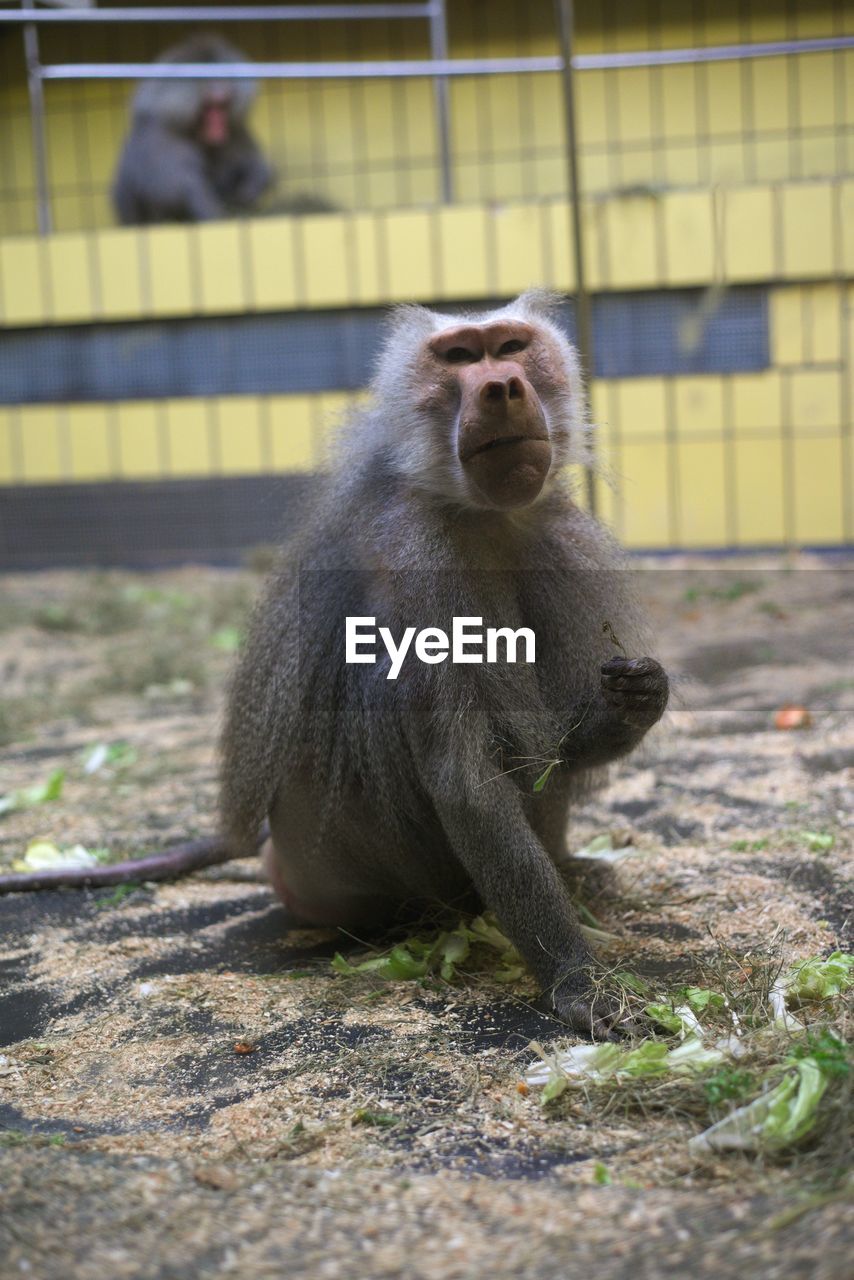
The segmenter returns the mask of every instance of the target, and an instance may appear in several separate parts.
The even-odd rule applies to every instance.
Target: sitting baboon
[[[273,181],[273,173],[248,129],[246,118],[257,91],[253,81],[212,79],[208,80],[148,80],[141,82],[133,98],[131,127],[120,158],[113,186],[113,199],[120,222],[129,225],[174,221],[205,221],[251,210]],[[167,63],[214,63],[247,61],[245,56],[217,35],[198,34],[165,52],[157,61]]]
[[[618,1014],[605,998],[594,995],[595,965],[569,895],[565,875],[565,830],[570,799],[584,791],[594,771],[633,749],[665,710],[669,681],[655,659],[614,655],[614,636],[638,653],[642,626],[629,595],[619,550],[602,527],[574,503],[564,467],[584,438],[582,381],[575,353],[554,321],[548,296],[530,292],[501,310],[463,320],[411,306],[398,311],[380,361],[369,403],[346,424],[305,527],[290,544],[259,605],[232,687],[223,741],[222,809],[225,834],[236,853],[254,847],[263,818],[271,824],[264,859],[274,887],[294,916],[306,922],[357,928],[396,917],[403,907],[475,897],[493,911],[542,984],[557,1015],[575,1027],[607,1036]],[[534,632],[535,660],[516,661],[505,631],[506,661],[469,655],[452,662],[442,638],[461,626]],[[364,635],[379,627],[376,660],[352,642],[354,628]]]

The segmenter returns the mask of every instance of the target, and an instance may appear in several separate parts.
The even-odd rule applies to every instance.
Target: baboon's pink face
[[[547,411],[543,403],[558,390],[565,390],[566,376],[551,347],[550,337],[524,321],[498,319],[482,325],[463,324],[444,330],[427,341],[426,356],[430,366],[428,402],[424,404],[435,420],[438,411],[453,422],[456,456],[473,499],[480,504],[505,509],[527,506],[538,497],[551,470],[554,452]]]
[[[231,132],[232,97],[228,89],[208,88],[203,96],[200,109],[198,123],[199,138],[204,146],[213,148],[225,146],[229,140]]]

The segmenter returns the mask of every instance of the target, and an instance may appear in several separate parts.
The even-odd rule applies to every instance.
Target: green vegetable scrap
[[[428,969],[426,958],[420,958],[413,954],[412,947],[417,940],[413,939],[409,943],[396,946],[386,955],[372,958],[355,965],[351,964],[340,953],[336,953],[331,963],[336,972],[348,976],[359,974],[374,973],[379,977],[397,981],[412,980],[426,976]]]
[[[65,770],[60,769],[53,772],[46,783],[13,791],[0,798],[0,815],[45,804],[60,798],[65,778]]]
[[[105,767],[116,769],[127,768],[136,762],[137,756],[136,750],[128,743],[124,741],[120,741],[113,743],[101,742],[97,744],[86,753],[83,763],[83,771],[88,775],[95,774]]]
[[[710,989],[687,986],[682,988],[679,994],[696,1013],[701,1013],[709,1009],[724,1009],[726,1002],[723,995]]]
[[[829,1028],[825,1027],[814,1033],[807,1031],[803,1043],[794,1045],[789,1059],[794,1063],[802,1058],[811,1057],[816,1061],[826,1077],[842,1077],[851,1074],[854,1069],[854,1046],[837,1037]]]
[[[682,1035],[686,1032],[688,1025],[687,1019],[688,1015],[696,1022],[695,1015],[684,1007],[676,1009],[665,1003],[649,1003],[644,1008],[644,1013],[660,1026],[670,1033]]]
[[[825,960],[814,956],[792,967],[782,979],[787,1001],[805,1002],[829,999],[842,993],[854,984],[854,955],[844,953],[840,950],[835,950]]]
[[[241,634],[238,628],[233,626],[227,626],[219,629],[211,635],[211,642],[214,647],[225,652],[236,652],[240,646],[241,638]]]
[[[725,1056],[721,1050],[707,1047],[695,1036],[691,1036],[680,1046],[670,1050],[664,1041],[644,1040],[637,1048],[625,1049],[611,1043],[573,1046],[567,1050],[548,1056],[537,1043],[531,1045],[540,1055],[540,1060],[531,1064],[525,1076],[528,1086],[545,1085],[541,1103],[546,1105],[571,1087],[582,1087],[589,1084],[619,1083],[625,1079],[664,1077],[670,1075],[689,1075],[719,1064]]]
[[[807,1135],[816,1122],[818,1105],[828,1083],[828,1076],[814,1057],[806,1057],[795,1063],[795,1068],[774,1088],[762,1094],[747,1105],[737,1108],[725,1118],[692,1139],[688,1146],[693,1150],[738,1150],[781,1149],[795,1144]]]
[[[723,995],[710,989],[686,986],[679,990],[676,998],[684,1003],[653,1002],[646,1005],[644,1011],[650,1018],[670,1033],[679,1035],[683,1038],[693,1035],[703,1039],[703,1030],[696,1014],[711,1010],[723,1009],[726,1003]]]
[[[733,1100],[739,1101],[755,1090],[756,1080],[754,1073],[724,1065],[719,1071],[714,1072],[705,1079],[703,1085],[705,1097],[710,1106],[716,1107]]]
[[[781,1025],[798,1036],[784,1062],[770,1065],[763,1080],[755,1065],[746,1071],[730,1064],[750,1051],[767,1027],[754,1027],[747,1033],[724,995],[708,988],[682,987],[668,1000],[648,1001],[644,1013],[670,1036],[678,1036],[682,1042],[673,1047],[662,1039],[647,1039],[630,1049],[611,1044],[574,1046],[548,1055],[534,1043],[539,1059],[530,1065],[524,1079],[529,1086],[543,1086],[542,1103],[546,1105],[570,1088],[598,1085],[616,1088],[632,1079],[699,1076],[708,1106],[738,1103],[760,1089],[760,1093],[690,1140],[692,1151],[777,1151],[794,1145],[809,1135],[817,1123],[821,1099],[832,1081],[848,1075],[854,1068],[854,1052],[827,1026],[811,1032],[788,1011],[787,1005],[832,1001],[854,984],[854,956],[836,950],[826,957],[815,956],[794,965],[777,979],[770,991],[770,1026]],[[733,1031],[708,1043],[710,1036],[697,1014],[728,1013]]]
[[[801,831],[800,836],[811,852],[822,853],[828,852],[833,848],[834,842],[834,836],[828,833],[809,831]]]
[[[645,980],[632,973],[621,970],[614,973],[614,981],[626,989],[642,997],[647,997],[650,993],[650,984]]]
[[[375,1112],[365,1108],[358,1108],[352,1118],[352,1124],[381,1128],[388,1128],[393,1127],[399,1123],[399,1117],[389,1113]]]
[[[394,981],[421,980],[434,973],[449,983],[457,977],[457,966],[469,958],[472,946],[481,944],[499,953],[498,963],[491,974],[497,982],[514,982],[525,973],[524,965],[516,950],[489,915],[477,916],[469,925],[462,921],[455,930],[440,932],[434,939],[413,936],[396,945],[388,952],[354,964],[337,952],[331,963],[337,973],[347,976],[372,973],[381,978]]]
[[[624,839],[615,843],[615,838],[612,833],[608,832],[599,835],[590,840],[588,844],[575,852],[574,856],[578,858],[585,858],[612,863],[619,862],[626,858],[637,854],[637,850],[631,843],[626,843]]]
[[[799,1006],[808,1002],[826,1001],[840,995],[853,984],[854,956],[835,950],[828,958],[813,957],[797,964],[778,977],[770,989],[769,997],[774,1023],[793,1032],[804,1032],[804,1026],[789,1010],[788,1006]]]
[[[14,871],[26,872],[62,869],[72,867],[90,867],[98,865],[105,851],[101,850],[91,851],[84,846],[79,844],[62,848],[46,840],[35,840],[29,844],[22,858],[13,861],[12,866]]]

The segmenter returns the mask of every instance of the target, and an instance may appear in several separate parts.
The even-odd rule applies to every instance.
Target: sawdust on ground
[[[707,1122],[691,1099],[651,1089],[642,1108],[617,1097],[566,1097],[549,1110],[519,1085],[533,1041],[564,1035],[534,1004],[537,992],[526,979],[508,990],[477,971],[455,985],[343,980],[329,968],[332,954],[355,944],[332,931],[294,931],[248,862],[169,884],[0,898],[0,1275],[45,1277],[300,1276],[525,1277],[800,1276],[831,1280],[846,1275],[853,1235],[843,1201],[810,1196],[815,1169],[798,1162],[688,1154],[687,1140]],[[842,940],[854,900],[849,822],[854,744],[850,639],[854,626],[850,570],[802,559],[796,570],[770,558],[762,563],[646,569],[641,579],[676,693],[666,720],[611,783],[573,816],[572,848],[609,829],[633,841],[619,868],[616,895],[594,906],[603,927],[619,935],[613,962],[667,987],[777,955],[783,961],[829,951]],[[0,871],[36,837],[130,854],[214,830],[216,729],[233,636],[255,582],[249,573],[187,569],[98,581],[70,573],[7,578],[0,608],[0,795],[67,770],[60,801],[0,817]],[[795,733],[774,729],[774,712],[783,702],[806,705],[813,725]],[[86,775],[86,755],[100,742],[128,744],[115,764]],[[110,603],[130,593],[126,617]],[[814,836],[833,837],[832,848],[816,850]]]

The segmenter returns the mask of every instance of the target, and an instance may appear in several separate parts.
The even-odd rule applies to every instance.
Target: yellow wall
[[[569,207],[563,199],[505,206],[459,205],[430,209],[224,222],[188,227],[169,226],[0,239],[0,323],[10,326],[383,304],[387,302],[467,299],[511,294],[535,284],[573,290]],[[588,283],[593,290],[644,289],[832,279],[854,276],[854,182],[854,178],[690,192],[644,193],[584,202],[584,225]],[[780,322],[798,329],[797,312]]]
[[[593,389],[594,418],[599,427],[600,451],[617,481],[616,490],[599,484],[600,510],[627,546],[648,548],[843,544],[854,539],[851,505],[854,483],[851,430],[854,286],[833,284],[777,286],[771,296],[771,367],[758,373],[632,378],[597,382]],[[797,341],[792,336],[792,314],[800,316]]]
[[[629,547],[837,544],[851,539],[852,307],[854,296],[854,180],[590,201],[584,215],[595,287],[613,289],[706,286],[709,308],[732,285],[775,280],[770,296],[770,368],[758,373],[602,380],[593,388],[600,457],[618,482],[616,491],[599,482],[600,509]],[[500,209],[479,206],[206,226],[0,240],[0,317],[15,326],[117,319],[366,305],[395,300],[489,296],[544,282],[566,291],[572,287],[567,206],[557,201]],[[347,396],[296,395],[13,407],[0,410],[0,484],[225,475],[303,470],[318,464],[330,418],[346,404]]]
[[[322,459],[323,439],[338,415],[357,397],[338,392],[312,395],[240,396],[199,399],[187,398],[109,403],[0,407],[0,484],[188,478],[312,470]]]

